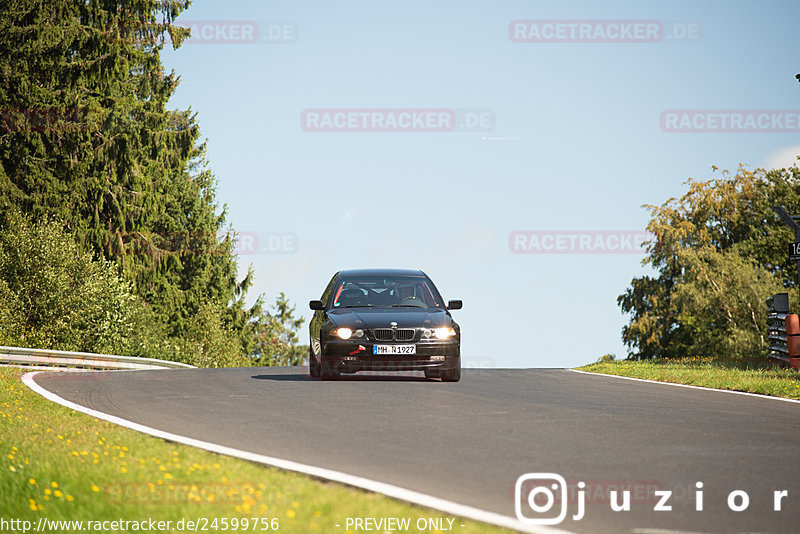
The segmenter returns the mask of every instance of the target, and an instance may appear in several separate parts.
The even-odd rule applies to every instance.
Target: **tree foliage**
[[[4,228],[0,233],[0,344],[7,345],[50,348],[65,350],[114,353],[126,349],[126,340],[131,337],[135,298],[130,284],[121,277],[112,263],[104,261],[94,261],[89,252],[81,252],[72,237],[55,222],[48,220],[33,224],[19,212],[10,212]]]
[[[190,2],[182,0],[7,0],[0,15],[0,225],[18,210],[36,221],[50,221],[42,231],[53,232],[59,226],[72,236],[81,258],[92,258],[103,269],[112,261],[137,299],[127,320],[136,325],[141,343],[132,343],[125,349],[136,354],[186,359],[189,352],[198,352],[209,365],[226,365],[235,360],[250,362],[260,357],[261,340],[252,323],[267,322],[271,316],[262,310],[261,298],[248,309],[244,295],[252,283],[252,274],[237,283],[237,262],[233,247],[235,237],[226,224],[226,210],[216,202],[216,179],[209,169],[196,117],[190,110],[169,110],[166,106],[180,79],[174,72],[165,72],[159,53],[167,44],[178,48],[190,31],[172,23]],[[46,263],[57,256],[36,256]]]
[[[152,306],[154,312],[176,335],[184,331],[186,318],[199,311],[201,304],[211,299],[224,306],[231,297],[236,281],[236,264],[230,239],[216,239],[225,229],[225,212],[215,204],[215,179],[204,163],[205,146],[199,142],[199,126],[190,110],[172,111],[165,108],[179,81],[175,72],[164,72],[159,54],[169,35],[176,48],[189,31],[170,24],[189,2],[150,0],[68,2],[13,0],[0,20],[0,109],[4,110],[0,140],[0,211],[16,206],[37,218],[47,215],[63,222],[94,255],[118,262],[139,295]]]
[[[282,291],[273,305],[273,314],[263,314],[255,321],[250,324],[257,340],[257,347],[254,352],[258,355],[258,365],[300,365],[307,354],[307,346],[300,346],[297,332],[302,326],[304,319],[294,317],[295,307],[291,305]]]
[[[743,360],[762,357],[766,354],[765,299],[771,294],[797,286],[795,266],[789,263],[786,244],[794,238],[791,230],[782,223],[772,208],[779,203],[795,213],[800,213],[800,170],[795,166],[787,169],[749,171],[741,167],[732,175],[724,171],[721,177],[706,181],[688,180],[688,192],[678,199],[672,198],[660,206],[648,205],[652,217],[647,229],[655,238],[648,244],[648,253],[643,263],[656,269],[658,276],[644,276],[632,279],[631,286],[617,300],[623,311],[631,315],[631,322],[623,328],[623,338],[633,358],[696,356]]]

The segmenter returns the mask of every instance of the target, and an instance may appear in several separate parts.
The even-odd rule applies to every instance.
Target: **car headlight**
[[[352,335],[352,330],[348,328],[340,328],[336,330],[336,335],[342,339],[344,340],[349,339]]]
[[[434,329],[433,334],[438,339],[445,340],[455,335],[455,331],[453,328],[445,327]],[[431,330],[426,329],[426,332],[423,332],[423,335]],[[424,337],[430,337],[429,333]]]
[[[358,338],[362,338],[364,335],[364,330],[360,329],[353,331],[349,328],[343,327],[335,330],[335,334],[340,338],[344,340],[348,339],[352,337]]]

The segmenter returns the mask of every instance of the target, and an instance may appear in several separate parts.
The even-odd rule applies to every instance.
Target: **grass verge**
[[[681,359],[636,361],[629,360],[600,362],[577,368],[578,370],[659,381],[761,394],[800,400],[800,374],[795,369],[782,369],[765,366],[758,368],[743,368],[736,364],[697,358],[685,358]]]
[[[501,533],[509,530],[458,518],[376,494],[158,439],[83,414],[46,400],[22,384],[20,369],[0,367],[0,519],[18,521],[19,532],[24,520],[35,526],[41,517],[51,521],[84,521],[84,532],[89,521],[128,521],[101,529],[107,532],[174,532],[195,531],[186,521],[205,521],[206,532],[345,532],[346,518],[410,518],[413,532],[419,519],[438,519],[460,533]],[[45,532],[76,532],[78,528],[50,523]],[[136,523],[150,520],[166,522],[152,530],[152,523]],[[202,523],[197,530],[204,531]]]

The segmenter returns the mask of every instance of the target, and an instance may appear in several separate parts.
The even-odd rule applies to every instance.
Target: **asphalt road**
[[[574,532],[659,534],[673,531],[711,533],[800,533],[800,404],[740,395],[582,374],[564,370],[466,370],[460,383],[431,382],[413,373],[403,376],[357,376],[327,383],[309,378],[302,368],[246,368],[116,372],[65,376],[61,373],[41,373],[35,381],[56,395],[90,408],[169,432],[248,451],[328,468],[411,489],[514,518],[515,482],[524,473],[554,473],[563,476],[572,490],[566,502],[567,518],[558,527]],[[609,491],[616,488],[631,491],[631,511],[611,511]],[[747,510],[731,511],[727,498],[732,491],[745,491],[750,501]],[[578,510],[578,482],[585,482],[585,515],[580,521],[571,519]],[[654,511],[658,500],[653,491],[669,491],[671,511]],[[564,503],[558,502],[539,516],[524,503],[523,510],[531,517],[556,516]],[[773,491],[788,490],[780,511],[774,511]],[[696,482],[702,482],[703,511],[696,511]],[[531,480],[522,487],[525,493],[540,483]]]

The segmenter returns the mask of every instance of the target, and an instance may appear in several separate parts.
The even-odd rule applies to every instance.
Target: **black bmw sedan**
[[[461,375],[460,352],[460,329],[448,310],[461,309],[461,300],[451,300],[446,304],[431,280],[424,272],[417,270],[383,269],[342,270],[335,274],[325,289],[320,300],[310,300],[310,307],[315,313],[310,322],[310,340],[309,371],[311,376],[332,379],[342,374],[368,370],[383,371],[423,370],[427,378],[439,378],[443,381],[459,382]]]

